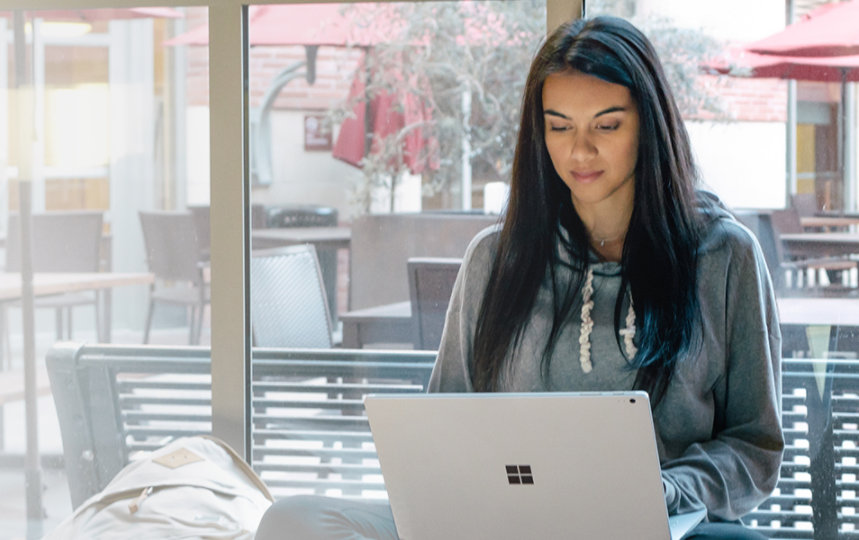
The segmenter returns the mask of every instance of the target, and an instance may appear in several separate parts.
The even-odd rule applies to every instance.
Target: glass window
[[[703,186],[717,193],[726,203],[735,208],[783,208],[785,201],[785,125],[787,110],[787,83],[781,80],[732,78],[705,74],[702,68],[709,59],[720,56],[732,44],[742,44],[775,32],[784,16],[784,2],[761,2],[752,9],[743,6],[744,20],[755,20],[754,24],[739,21],[722,5],[683,6],[661,1],[649,2],[600,0],[586,3],[588,16],[606,13],[627,17],[641,27],[652,40],[659,53],[691,138]]]
[[[360,374],[377,350],[435,351],[452,285],[467,244],[478,231],[499,221],[512,160],[522,90],[532,55],[545,33],[546,12],[542,1],[381,3],[251,6],[249,11],[252,223],[251,300],[253,339],[257,347],[332,348]],[[371,377],[321,371],[315,376],[301,367],[303,375],[290,378],[294,395],[274,407],[253,411],[254,464],[277,495],[317,492],[337,496],[386,497],[360,403],[363,392],[422,391],[428,369],[412,379],[383,368]],[[272,382],[255,372],[254,400]],[[254,358],[254,370],[267,369],[258,352]],[[408,360],[431,365],[432,354]],[[319,450],[308,456],[308,446]]]
[[[417,330],[410,320],[409,258],[443,259],[447,276],[454,276],[466,244],[478,230],[501,219],[522,87],[530,59],[546,29],[543,1],[250,6],[249,79],[251,290],[253,357],[253,465],[277,496],[300,492],[380,498],[385,495],[359,399],[367,391],[422,391],[431,368],[447,297],[425,306],[429,330]],[[213,230],[233,209],[211,207],[209,124],[215,100],[239,107],[221,88],[211,90],[206,7],[28,10],[17,22],[10,12],[0,19],[6,50],[3,146],[4,174],[0,196],[6,278],[15,281],[28,266],[20,261],[30,248],[37,287],[49,271],[62,293],[85,274],[96,283],[74,288],[90,301],[61,321],[47,300],[72,300],[35,290],[34,355],[26,355],[29,336],[18,302],[4,303],[4,374],[20,390],[25,364],[36,368],[36,407],[17,396],[4,403],[4,455],[25,466],[2,478],[7,492],[23,493],[10,515],[0,517],[23,532],[28,517],[45,509],[44,531],[55,525],[83,500],[80,478],[64,475],[62,445],[70,435],[65,410],[56,411],[45,375],[45,356],[63,340],[128,346],[74,360],[88,365],[135,357],[111,373],[109,388],[93,379],[83,398],[95,431],[113,433],[112,419],[123,423],[120,465],[183,434],[207,433],[213,430],[208,345],[213,343],[208,287],[219,270],[209,266]],[[60,257],[85,236],[63,220],[45,239],[36,223],[48,217],[86,221],[95,263],[84,269]],[[349,314],[380,306],[399,309],[377,335],[346,324]],[[105,455],[85,448],[71,460],[103,460]],[[17,428],[28,424],[41,435],[35,445]],[[284,289],[300,296],[282,310]],[[51,245],[45,267],[35,251]],[[300,261],[295,270],[283,262],[293,255]],[[29,461],[34,452],[42,459],[42,468]],[[232,401],[229,417],[242,417]],[[403,372],[403,357],[414,363]]]
[[[118,394],[93,390],[83,392],[99,432],[111,433],[118,417],[127,433],[120,442],[124,458],[134,458],[182,434],[240,432],[248,437],[249,460],[277,497],[298,493],[371,498],[386,497],[360,400],[367,392],[422,392],[438,345],[450,289],[466,245],[479,230],[502,220],[525,75],[550,19],[572,8],[567,0],[459,1],[249,5],[246,79],[239,81],[241,50],[221,31],[210,45],[207,24],[237,28],[242,0],[165,2],[170,8],[137,8],[131,0],[117,0],[118,8],[27,11],[22,19],[0,11],[0,89],[0,227],[3,295],[0,300],[0,486],[9,497],[0,501],[1,530],[17,537],[45,511],[45,532],[70,513],[81,482],[66,474],[63,464],[88,463],[93,453],[61,454],[70,423],[62,420],[46,377],[46,355],[66,340],[116,345]],[[661,54],[692,141],[704,187],[717,193],[758,236],[778,291],[786,353],[791,355],[856,357],[854,325],[831,325],[826,313],[850,314],[855,302],[848,297],[835,310],[816,301],[855,292],[858,276],[853,258],[782,241],[781,233],[838,229],[853,233],[857,225],[855,91],[838,81],[766,77],[737,62],[731,51],[785,27],[785,1],[682,3],[665,0],[588,0],[588,15],[608,13],[630,18],[652,37]],[[35,308],[31,333],[23,312],[20,278],[32,260]],[[790,2],[795,20],[824,2]],[[247,159],[247,177],[217,165]],[[240,336],[253,342],[251,358],[235,352]],[[241,260],[239,235],[247,235],[249,260]],[[245,387],[231,378],[242,368],[251,376]],[[242,148],[244,105],[247,110],[247,156]],[[808,225],[835,213],[840,224]],[[33,0],[11,0],[15,7],[33,10]],[[103,0],[77,0],[79,6],[103,5]],[[249,231],[236,223],[245,210]],[[105,358],[78,359],[91,367]],[[243,307],[252,317],[244,330]],[[237,86],[225,88],[226,72]],[[241,289],[247,267],[249,288]]]
[[[842,66],[844,59],[820,52],[813,58],[751,51],[749,45],[785,31],[785,23],[805,24],[827,10],[849,5],[824,0],[740,2],[672,2],[668,0],[588,0],[587,16],[605,13],[631,18],[654,40],[680,107],[699,168],[702,187],[716,193],[757,237],[770,270],[780,314],[783,358],[836,359],[815,365],[817,383],[836,431],[853,432],[857,424],[836,405],[855,391],[821,376],[822,372],[835,373],[859,353],[856,287],[857,176],[855,167],[856,143],[856,96],[847,78],[854,68]],[[790,535],[787,529],[804,529],[816,535],[828,527],[840,536],[855,527],[840,517],[851,513],[850,477],[837,472],[832,475],[839,515],[820,517],[803,499],[811,490],[793,489],[817,473],[791,467],[809,460],[786,451],[783,471],[773,498],[742,519],[746,524],[769,531],[768,536]],[[792,387],[793,377],[784,377],[783,403],[786,448],[816,448],[806,397],[818,403],[817,389]],[[855,447],[851,435],[835,443],[835,471],[856,462],[846,449]],[[803,38],[797,35],[789,43],[798,48]],[[834,33],[827,36],[833,44],[839,42]]]
[[[778,0],[755,2],[682,3],[658,0],[588,0],[587,15],[612,14],[632,19],[652,37],[661,56],[684,117],[700,171],[702,186],[718,194],[757,236],[767,261],[779,301],[785,356],[856,358],[859,348],[856,338],[856,285],[855,246],[845,243],[834,248],[832,232],[850,240],[855,234],[857,225],[856,96],[848,77],[853,68],[839,66],[842,59],[824,54],[811,60],[758,55],[742,49],[748,44],[784,31],[786,7],[788,23],[816,17],[838,4],[821,0],[792,2]]]
[[[72,426],[57,412],[46,372],[46,354],[60,342],[115,344],[135,349],[209,343],[208,220],[208,172],[199,156],[208,150],[208,110],[200,106],[208,97],[206,45],[191,50],[170,45],[167,41],[189,26],[207,22],[207,8],[170,8],[69,9],[0,13],[2,98],[0,104],[4,125],[0,142],[0,235],[3,239],[0,316],[0,392],[2,413],[0,439],[3,536],[23,537],[30,516],[30,535],[43,507],[45,533],[70,513],[81,479],[66,477],[62,462],[75,459],[74,452],[63,457],[63,446],[71,437],[84,446],[113,420],[138,431],[114,442],[127,459],[161,444],[173,433],[212,432],[207,372],[182,380],[182,389],[166,390],[180,381],[170,367],[143,373],[119,369],[115,396],[97,385],[75,403],[104,412],[120,402],[135,402],[134,419],[124,415],[101,417],[93,429]],[[32,270],[32,296],[28,302],[20,281]],[[178,399],[195,405],[178,410],[166,405]],[[27,316],[26,305],[34,306],[32,320]],[[69,396],[82,390],[68,386]],[[38,398],[28,403],[24,394]],[[86,452],[76,457],[86,463]],[[27,372],[35,376],[25,384]]]

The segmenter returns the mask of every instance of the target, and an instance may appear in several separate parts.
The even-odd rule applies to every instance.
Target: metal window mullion
[[[211,294],[212,394],[213,434],[222,439],[246,458],[250,457],[249,416],[250,347],[247,297],[250,226],[246,211],[249,207],[249,189],[247,161],[247,109],[245,84],[248,79],[247,74],[244,12],[246,8],[236,3],[223,2],[209,6],[209,28],[210,143],[212,234],[211,252],[212,278]]]
[[[845,147],[844,159],[845,159],[844,167],[845,211],[855,211],[859,205],[859,192],[857,192],[857,160],[856,151],[857,147],[856,126],[856,85],[847,83],[844,89],[846,111],[843,116],[845,133],[844,141]]]
[[[584,5],[584,0],[546,0],[546,30],[548,35],[561,24],[574,17],[582,17]]]
[[[238,5],[243,0],[0,0],[0,11],[17,9],[28,10],[53,9],[86,9],[140,7],[182,7],[207,5],[215,3],[224,4],[228,3]]]

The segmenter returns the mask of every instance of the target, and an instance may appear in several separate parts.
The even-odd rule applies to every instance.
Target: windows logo
[[[535,483],[530,465],[505,465],[509,485],[532,485]]]

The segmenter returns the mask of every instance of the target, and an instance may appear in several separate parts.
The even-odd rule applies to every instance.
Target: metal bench
[[[361,400],[366,393],[425,391],[436,353],[425,351],[362,351],[338,349],[255,349],[253,363],[252,402],[253,467],[277,497],[302,492],[354,497],[384,497],[384,486]],[[198,347],[155,347],[59,344],[48,353],[47,364],[57,411],[72,502],[75,507],[100,490],[131,460],[178,437],[211,432],[210,349]]]
[[[253,466],[277,497],[295,493],[318,493],[351,497],[385,497],[384,487],[362,404],[362,395],[377,392],[423,392],[436,354],[430,351],[384,351],[329,349],[296,350],[256,349],[253,362]],[[132,347],[61,344],[51,350],[46,361],[59,417],[72,501],[75,506],[101,489],[129,461],[179,436],[211,432],[209,349],[188,347]],[[783,421],[786,439],[785,457],[775,494],[743,520],[774,539],[810,539],[859,538],[859,498],[859,361],[787,359],[783,363]]]
[[[782,417],[786,446],[780,476],[775,494],[755,511],[744,517],[744,521],[772,538],[821,540],[859,538],[859,506],[857,474],[859,467],[859,361],[842,359],[825,360],[785,359],[782,365],[783,406]]]

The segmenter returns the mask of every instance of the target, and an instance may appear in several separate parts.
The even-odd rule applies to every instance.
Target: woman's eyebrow
[[[566,120],[570,120],[571,119],[567,116],[559,112],[552,109],[548,109],[544,111],[545,116],[546,115],[559,117]]]
[[[615,112],[624,112],[628,110],[626,107],[620,106],[613,106],[598,112],[594,116],[594,118],[607,114]],[[553,109],[547,109],[544,111],[544,115],[555,116],[566,120],[570,120],[571,118],[564,114],[560,112]]]
[[[628,110],[626,107],[618,106],[613,106],[601,111],[594,115],[594,118],[607,114],[615,112],[624,112]]]

